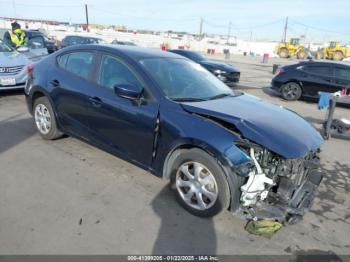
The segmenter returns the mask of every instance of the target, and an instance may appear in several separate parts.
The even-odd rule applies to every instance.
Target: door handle
[[[60,82],[59,81],[55,79],[55,80],[50,81],[50,84],[55,87],[59,87],[60,86]]]
[[[101,107],[103,102],[102,101],[100,98],[96,97],[90,97],[89,100],[92,105],[97,108]]]

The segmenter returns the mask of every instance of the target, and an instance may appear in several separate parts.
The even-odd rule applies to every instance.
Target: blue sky
[[[306,35],[307,39],[318,41],[338,39],[344,42],[350,42],[350,0],[334,0],[330,2],[317,0],[295,0],[291,1],[275,0],[223,0],[219,1],[211,0],[155,0],[151,1],[141,0],[130,0],[126,1],[116,0],[49,0],[0,0],[0,16],[17,16],[25,18],[37,18],[76,22],[85,22],[84,3],[89,5],[90,23],[113,24],[124,24],[131,28],[163,30],[174,30],[198,33],[200,16],[204,19],[203,31],[209,33],[227,34],[229,21],[233,22],[231,34],[241,38],[249,39],[251,35],[253,39],[260,39],[281,40],[285,16],[290,18],[288,37]]]

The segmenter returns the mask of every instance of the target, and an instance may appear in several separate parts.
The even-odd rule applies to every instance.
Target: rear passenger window
[[[314,74],[326,76],[330,76],[330,67],[326,66],[305,66],[304,69],[304,71]]]
[[[73,52],[75,53],[70,53],[67,60],[65,69],[70,72],[78,76],[88,79],[89,75],[92,70],[93,64],[93,60],[94,54],[89,52]]]
[[[69,54],[64,54],[66,55],[62,55],[57,58],[57,62],[60,68],[61,68],[65,69]]]
[[[350,70],[349,70],[342,68],[337,68],[336,66],[334,73],[335,71],[335,77],[341,78],[344,79],[350,80]]]
[[[121,62],[117,59],[108,55],[103,55],[102,58],[100,72],[99,83],[100,85],[112,88],[116,85],[125,84],[132,84],[136,86],[141,88],[142,85],[136,76],[125,64]]]

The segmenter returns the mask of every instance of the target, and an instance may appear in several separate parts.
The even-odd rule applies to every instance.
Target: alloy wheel
[[[39,132],[45,135],[49,133],[51,128],[51,118],[50,113],[48,109],[45,105],[41,104],[38,104],[35,109],[34,114],[36,125]]]
[[[287,83],[283,88],[283,97],[288,100],[295,100],[299,99],[300,95],[300,88],[297,84],[293,83]]]
[[[208,209],[214,205],[217,199],[218,195],[218,187],[215,178],[208,168],[201,164],[197,162],[186,162],[180,166],[177,172],[176,177],[176,188],[183,201],[188,205],[193,208],[200,210],[204,210]]]

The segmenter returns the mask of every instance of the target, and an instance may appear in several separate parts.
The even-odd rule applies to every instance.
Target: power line
[[[294,24],[297,24],[305,27],[308,28],[318,31],[331,33],[338,34],[346,35],[350,35],[350,33],[346,33],[332,30],[330,30],[318,27],[307,25],[303,23],[299,22],[294,19],[290,19],[292,20]]]
[[[205,21],[203,18],[203,22],[208,25],[212,27],[221,28],[227,28],[227,25],[220,25],[210,22],[209,21],[205,19]]]
[[[113,11],[101,9],[93,6],[89,8],[91,10],[99,12],[116,16],[121,17],[128,18],[139,19],[150,20],[159,21],[163,20],[164,21],[183,22],[194,21],[198,19],[199,18],[177,18],[175,19],[171,18],[153,17],[149,16],[147,17],[143,16],[139,16],[132,14],[125,14]]]
[[[260,24],[255,25],[247,27],[238,27],[238,30],[246,30],[251,31],[249,30],[254,29],[264,27],[275,24],[281,23],[284,19],[277,19],[279,20],[274,20],[266,23]]]

